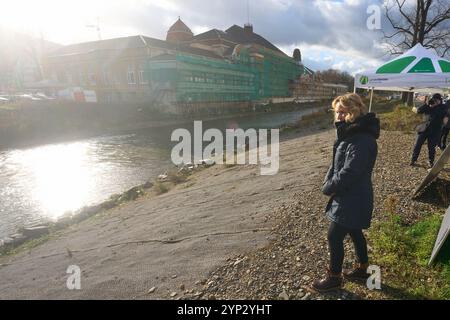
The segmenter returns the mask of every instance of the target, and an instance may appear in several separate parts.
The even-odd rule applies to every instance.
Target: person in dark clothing
[[[410,165],[414,166],[419,156],[423,144],[426,140],[428,145],[429,166],[433,167],[435,158],[436,148],[439,142],[442,128],[443,120],[447,113],[446,107],[442,103],[442,96],[439,94],[434,94],[431,100],[417,109],[417,114],[423,114],[427,116],[427,120],[423,125],[418,126],[417,130],[418,132],[414,148]]]
[[[327,272],[327,276],[323,279],[314,281],[312,288],[319,292],[324,292],[337,289],[342,286],[344,277],[350,280],[364,280],[368,278],[367,269],[369,265],[366,240],[362,230],[370,227],[373,208],[373,188],[371,178],[377,155],[377,140],[380,134],[380,124],[374,113],[365,113],[366,108],[359,96],[353,93],[337,97],[333,102],[333,109],[335,113],[337,139],[334,144],[333,153],[333,160],[324,180],[322,192],[330,198],[326,208],[326,216],[331,220],[328,232],[328,240],[330,256],[330,262]],[[355,246],[357,260],[355,269],[345,271],[342,276],[342,268],[344,257],[344,238],[349,234]]]
[[[450,131],[450,100],[447,100],[446,104],[445,105],[447,112],[446,116],[444,118],[444,125],[441,134],[439,142],[439,146],[441,150],[445,150],[445,149],[447,145],[447,138]]]

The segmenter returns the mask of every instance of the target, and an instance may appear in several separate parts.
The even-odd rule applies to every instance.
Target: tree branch
[[[396,2],[399,8],[399,10],[403,17],[407,18],[405,19],[411,24],[409,25],[414,25],[414,24],[410,17],[403,11],[403,7],[405,3],[406,0],[403,0],[403,1],[400,5],[399,0],[396,0]]]
[[[432,22],[427,22],[426,24],[427,26],[425,30],[425,34],[429,33],[429,32],[439,24],[445,21],[450,19],[450,7],[446,12],[446,13],[439,15],[434,18]]]

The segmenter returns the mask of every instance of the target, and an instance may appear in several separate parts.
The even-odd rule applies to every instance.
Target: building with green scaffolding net
[[[289,83],[298,78],[303,71],[302,67],[292,58],[288,56],[262,37],[254,33],[252,27],[248,25],[243,28],[236,26],[231,27],[225,32],[214,29],[203,34],[190,38],[189,34],[190,30],[179,20],[169,31],[169,35],[173,37],[182,35],[184,45],[189,38],[190,47],[196,47],[204,49],[211,49],[217,56],[205,56],[192,53],[180,46],[174,54],[163,54],[149,59],[146,69],[146,74],[154,92],[153,96],[171,103],[235,102],[247,102],[265,100],[269,100],[274,97],[290,97]],[[170,32],[179,32],[175,36]]]
[[[275,97],[290,97],[289,82],[299,76],[302,70],[296,62],[291,58],[274,53],[268,48],[254,46],[236,46],[232,56],[230,60],[205,57],[179,52],[173,55],[166,54],[152,58],[148,61],[147,72],[150,82],[155,90],[164,90],[171,95],[174,101],[179,103],[210,102],[253,101]]]
[[[235,25],[224,31],[215,29],[196,35],[179,19],[168,30],[166,40],[161,40],[144,36],[135,36],[69,45],[59,49],[47,57],[46,73],[64,87],[81,87],[95,92],[98,102],[115,103],[141,103],[164,111],[187,112],[198,109],[219,107],[224,112],[237,106],[246,108],[268,103],[276,98],[288,98],[293,96],[292,85],[304,71],[299,59],[287,55],[267,40],[253,31],[253,27],[248,24],[242,27]]]

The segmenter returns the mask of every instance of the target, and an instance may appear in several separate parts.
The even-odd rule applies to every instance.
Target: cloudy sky
[[[164,40],[168,28],[180,16],[195,34],[214,28],[224,30],[234,24],[242,25],[247,22],[247,0],[39,0],[1,0],[0,6],[4,14],[0,20],[0,26],[31,34],[62,44],[97,40],[97,30],[86,25],[95,25],[99,17],[102,39],[140,34]],[[383,0],[249,0],[249,18],[254,27],[254,31],[275,44],[287,54],[292,55],[293,49],[297,47],[301,49],[304,63],[314,70],[333,68],[347,71],[351,73],[374,67],[382,61],[388,58],[379,43],[382,35],[380,30],[368,30],[366,22],[370,15],[367,11],[369,5],[381,4]],[[383,21],[381,28],[387,27]]]

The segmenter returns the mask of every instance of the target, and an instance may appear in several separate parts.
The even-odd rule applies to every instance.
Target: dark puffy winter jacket
[[[352,123],[341,122],[336,123],[337,133],[337,139],[334,145],[333,158],[333,162],[326,176],[323,184],[322,191],[325,195],[331,196],[326,209],[326,213],[329,219],[348,228],[357,229],[366,229],[370,226],[373,208],[373,190],[371,178],[373,169],[377,155],[377,140],[380,134],[380,126],[379,121],[372,112],[358,118]]]
[[[442,104],[436,106],[432,108],[429,105],[425,104],[417,109],[417,114],[424,114],[428,116],[427,128],[424,133],[434,136],[438,135],[440,133],[443,126],[443,120],[445,116],[446,118],[447,112],[447,107]]]

